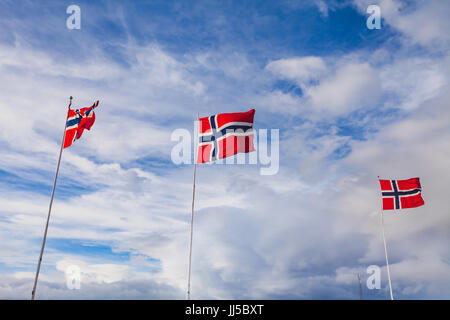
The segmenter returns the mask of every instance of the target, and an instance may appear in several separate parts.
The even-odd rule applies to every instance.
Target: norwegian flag
[[[412,178],[405,180],[379,180],[382,193],[383,210],[389,210],[400,209],[413,208],[418,207],[424,205],[424,201],[421,195],[421,186],[419,178]]]
[[[95,121],[95,114],[94,110],[98,105],[100,101],[96,101],[92,106],[74,110],[69,108],[67,121],[66,124],[66,130],[64,144],[64,148],[71,146],[73,142],[81,137],[84,129],[90,130]]]
[[[255,111],[253,108],[247,112],[235,113],[224,113],[201,118],[199,120],[199,140],[197,158],[198,164],[217,160],[232,156],[239,153],[246,153],[255,151],[253,143],[254,136],[253,133],[253,122]]]

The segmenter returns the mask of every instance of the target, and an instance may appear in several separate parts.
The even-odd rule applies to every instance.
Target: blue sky
[[[450,219],[445,188],[449,175],[449,53],[448,17],[450,6],[444,1],[356,1],[92,1],[0,2],[0,108],[3,120],[0,135],[0,298],[25,299],[30,295],[53,179],[59,143],[69,95],[74,96],[74,105],[82,107],[100,99],[95,126],[64,152],[37,298],[102,299],[184,299],[186,287],[192,171],[192,165],[175,165],[171,160],[171,134],[177,127],[193,131],[194,116],[256,109],[255,128],[280,130],[280,168],[276,176],[259,175],[259,166],[200,166],[198,175],[192,283],[192,297],[212,299],[360,299],[356,273],[367,279],[366,267],[379,264],[383,273],[381,290],[363,289],[367,299],[384,299],[389,297],[379,217],[380,200],[377,176],[392,178],[421,177],[426,205],[405,214],[385,213],[394,295],[401,299],[449,298],[450,261],[449,250]],[[78,265],[83,273],[81,290],[67,290],[64,272],[69,265]],[[370,31],[366,26],[367,6],[377,4],[381,7],[382,29]],[[66,7],[76,3],[81,9],[81,30],[66,29]]]

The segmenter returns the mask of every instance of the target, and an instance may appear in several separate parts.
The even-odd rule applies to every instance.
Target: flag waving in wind
[[[424,205],[424,201],[421,195],[421,186],[419,178],[412,178],[405,180],[379,180],[382,193],[383,210],[389,210],[400,209],[413,208],[418,207]]]
[[[80,109],[71,110],[73,96],[70,96],[70,102],[68,106],[68,111],[63,135],[61,143],[59,155],[50,201],[46,224],[39,257],[31,296],[31,300],[35,299],[36,292],[42,259],[45,247],[51,212],[60,165],[63,149],[71,146],[74,141],[82,136],[84,129],[90,130],[95,121],[95,116],[94,109],[98,106],[99,102],[98,99],[92,106]]]
[[[253,122],[255,110],[253,109],[247,112],[235,113],[224,113],[201,118],[199,120],[199,139],[197,159],[197,163],[203,163],[217,160],[232,156],[238,153],[246,153],[255,151],[253,143]]]
[[[69,109],[67,121],[66,126],[66,130],[64,144],[64,148],[71,146],[73,142],[81,137],[84,129],[90,130],[95,121],[95,114],[94,110],[98,105],[100,101],[96,101],[92,106],[79,109]]]
[[[234,113],[224,113],[201,118],[198,119],[199,128],[198,135],[199,140],[198,144],[196,161],[194,165],[193,184],[191,214],[189,254],[187,292],[187,299],[190,300],[191,266],[192,255],[193,233],[194,208],[196,177],[196,172],[197,164],[211,162],[219,159],[223,159],[241,153],[247,153],[255,151],[253,142],[254,138],[253,125],[255,110],[253,109],[246,112]]]

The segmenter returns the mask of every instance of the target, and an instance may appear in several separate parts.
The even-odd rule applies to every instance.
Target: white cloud
[[[80,279],[83,283],[83,284],[92,282],[97,283],[111,283],[125,280],[130,278],[132,274],[131,271],[131,267],[126,265],[110,264],[87,264],[86,262],[79,260],[64,259],[56,262],[56,269],[61,272],[66,273],[71,266],[75,266],[79,268],[80,272]]]
[[[85,300],[90,299],[165,299],[175,299],[184,294],[175,288],[169,286],[163,283],[158,283],[154,281],[145,279],[133,280],[127,280],[110,283],[81,283],[80,290],[68,290],[64,278],[53,275],[52,280],[46,281],[45,279],[39,282],[36,299],[81,299]],[[30,280],[25,278],[19,279],[1,273],[0,296],[7,299],[29,299],[31,294]]]
[[[329,117],[342,116],[359,109],[369,109],[375,106],[378,102],[382,92],[379,72],[367,63],[359,63],[355,58],[349,59],[343,58],[335,62],[333,68],[328,67],[321,57],[297,57],[293,58],[277,60],[270,63],[265,68],[280,78],[294,81],[302,90],[302,98],[289,93],[275,91],[263,96],[264,102],[260,103],[271,111],[278,111],[289,114],[299,114],[316,118],[326,112]]]
[[[108,63],[104,56],[95,58],[89,62],[83,65],[58,61],[43,52],[34,50],[30,47],[26,46],[16,41],[14,47],[2,45],[0,47],[0,67],[5,68],[9,68],[13,67],[22,70],[31,71],[38,74],[52,76],[72,77],[79,78],[86,80],[101,80],[118,77],[122,70],[114,63]],[[31,70],[28,68],[32,66]]]
[[[320,12],[324,17],[328,17],[328,13],[329,9],[327,4],[322,0],[314,0],[315,5],[316,5]]]
[[[384,66],[380,72],[381,85],[385,94],[396,97],[393,107],[412,110],[417,108],[425,101],[437,96],[440,92],[448,83],[448,76],[445,74],[448,69],[448,59],[406,58]]]
[[[143,46],[131,45],[127,53],[129,68],[114,64],[110,71],[81,64],[80,70],[73,71],[77,65],[56,61],[49,53],[32,52],[18,45],[2,48],[5,59],[0,68],[0,108],[5,121],[0,129],[1,169],[18,177],[2,186],[0,197],[0,261],[5,268],[0,275],[0,298],[29,298],[48,204],[48,194],[15,188],[14,183],[31,182],[50,186],[54,169],[61,127],[69,88],[78,105],[87,105],[98,96],[101,101],[97,121],[92,130],[64,152],[58,187],[71,182],[80,187],[94,187],[63,197],[57,193],[48,238],[84,241],[111,247],[114,252],[129,252],[133,257],[119,263],[103,261],[103,257],[85,257],[47,246],[38,292],[38,298],[184,298],[186,286],[192,171],[188,166],[160,170],[134,164],[143,157],[159,157],[152,165],[169,158],[171,144],[168,134],[172,127],[189,123],[196,111],[213,112],[256,102],[257,106],[273,113],[260,112],[258,123],[282,124],[280,170],[277,176],[259,176],[257,167],[223,166],[202,166],[198,168],[192,279],[192,298],[358,298],[358,290],[353,271],[374,264],[385,264],[379,221],[380,199],[376,176],[402,177],[421,176],[426,206],[401,214],[385,214],[395,293],[403,297],[448,298],[448,252],[449,222],[446,198],[450,139],[446,64],[441,58],[421,57],[414,60],[395,52],[391,62],[379,51],[376,57],[359,53],[341,57],[298,57],[273,61],[263,68],[249,62],[245,55],[228,55],[212,51],[177,58],[156,45]],[[383,108],[397,105],[404,113],[401,121],[392,116],[391,123],[377,122],[374,126],[379,130],[358,141],[340,134],[334,119],[360,109],[378,107]],[[85,275],[81,290],[67,290],[63,270],[71,263],[80,265]],[[261,91],[259,86],[273,83],[274,78],[291,80],[303,90],[303,97],[280,91]],[[150,268],[142,256],[160,260],[159,267],[143,273],[142,265]],[[352,151],[344,160],[333,157],[334,151],[347,145]],[[93,71],[96,79],[87,85],[77,79]],[[299,113],[306,122],[296,123],[290,119]],[[326,130],[317,125],[317,119],[326,121]],[[369,117],[360,121],[369,125],[375,120]],[[24,63],[13,59],[14,53],[23,58]],[[41,66],[29,65],[42,60]],[[20,72],[10,74],[11,67]]]
[[[362,64],[348,64],[343,66],[336,71],[336,74],[327,79],[322,81],[319,85],[308,88],[305,93],[310,101],[313,108],[321,112],[328,112],[332,115],[344,115],[352,111],[363,108],[369,108],[375,106],[381,94],[380,81],[377,71],[372,68],[367,63]]]
[[[261,108],[273,113],[277,113],[290,115],[294,115],[299,114],[302,109],[302,100],[297,96],[293,94],[289,93],[284,93],[279,90],[268,92],[262,95],[257,95],[254,100],[256,105]]]
[[[423,45],[429,47],[446,48],[450,42],[450,37],[449,33],[444,31],[450,29],[450,23],[448,17],[450,14],[450,7],[446,1],[435,0],[423,1],[416,1],[409,5],[407,1],[395,0],[380,0],[376,1],[368,0],[363,1],[357,0],[353,4],[364,14],[366,14],[366,10],[369,5],[378,4],[381,9],[381,15],[385,22],[398,31],[404,34],[406,38],[410,43]]]
[[[320,79],[324,74],[327,70],[325,63],[322,58],[313,56],[306,57],[299,57],[284,59],[276,60],[269,63],[265,68],[269,71],[280,77],[296,81],[299,86],[306,84],[311,81]]]

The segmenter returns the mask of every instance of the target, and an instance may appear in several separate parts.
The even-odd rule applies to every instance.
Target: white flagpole
[[[54,196],[57,179],[58,176],[61,159],[66,132],[67,118],[68,114],[67,113],[66,120],[64,123],[64,130],[62,138],[58,161],[51,196],[48,213],[42,244],[38,262],[37,269],[34,282],[32,293],[31,300],[35,299],[36,290],[40,269],[46,240],[49,223]],[[70,102],[68,108],[68,112],[72,102],[72,96],[70,96]]]
[[[192,202],[191,214],[190,231],[190,239],[189,256],[188,277],[187,299],[188,300],[190,300],[190,289],[191,269],[192,249],[193,236],[193,232],[194,212],[194,208],[195,190],[196,170],[196,163],[194,163],[193,187]]]
[[[384,244],[385,255],[387,268],[388,278],[390,293],[391,300],[394,300],[393,294],[391,281],[389,264],[388,257],[386,241],[385,237],[384,224],[383,213],[383,209],[381,209],[381,216],[382,232]]]
[[[391,300],[394,300],[391,281],[389,264],[388,257],[386,240],[385,235],[384,224],[383,211],[383,204],[381,200],[381,217],[382,233],[384,246],[386,263],[387,267],[388,279]],[[378,176],[379,181],[380,180],[380,176]]]
[[[190,238],[189,253],[188,274],[187,295],[187,300],[190,300],[190,293],[191,267],[192,253],[193,233],[194,211],[195,192],[196,174],[196,153],[197,151],[196,144],[194,141],[194,163],[193,182],[192,203],[191,211],[190,232]],[[197,113],[197,122],[199,117]],[[194,131],[194,133],[194,138],[196,135]]]
[[[363,300],[363,294],[361,281],[361,277],[359,272],[358,271],[357,276],[359,284],[359,290],[360,296],[360,300]]]

